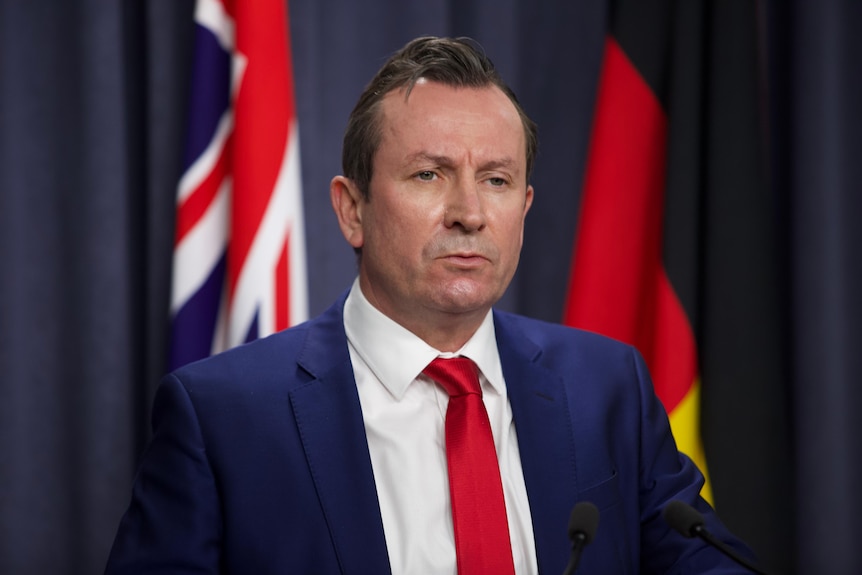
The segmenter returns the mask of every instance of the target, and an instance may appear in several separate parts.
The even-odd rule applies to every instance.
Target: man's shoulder
[[[498,345],[502,353],[516,353],[521,357],[535,361],[552,371],[577,369],[620,370],[630,374],[640,356],[636,349],[630,345],[606,336],[585,330],[515,314],[495,311],[495,322]]]
[[[274,377],[282,379],[287,375],[296,373],[299,365],[305,363],[312,367],[320,363],[323,358],[333,359],[339,349],[347,354],[346,338],[341,320],[341,300],[319,316],[297,325],[265,337],[248,342],[206,358],[188,364],[175,370],[171,375],[186,383],[204,380],[210,382],[248,380],[265,381]]]
[[[511,335],[518,334],[529,339],[541,347],[557,345],[573,345],[612,349],[621,351],[631,349],[629,345],[607,336],[594,332],[504,311],[494,310],[495,325],[498,332],[502,331]]]

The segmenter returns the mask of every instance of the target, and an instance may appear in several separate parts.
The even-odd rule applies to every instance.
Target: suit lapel
[[[298,362],[314,379],[293,390],[290,396],[305,453],[326,518],[343,573],[361,572],[390,573],[389,561],[360,405],[342,323],[343,299],[308,327],[308,336]],[[523,470],[532,516],[539,571],[545,573],[563,572],[568,559],[570,544],[567,537],[568,516],[577,496],[574,445],[567,399],[561,375],[548,371],[538,361],[543,351],[503,314],[495,313],[495,326],[504,375],[515,422]]]
[[[309,325],[308,337],[299,358],[299,365],[315,378],[292,391],[290,397],[306,456],[324,512],[343,573],[365,572],[390,573],[390,567],[362,415],[342,322],[343,298],[318,320]]]
[[[571,547],[567,537],[568,517],[576,499],[575,462],[574,445],[567,399],[561,375],[548,371],[538,361],[543,351],[504,315],[495,312],[495,329],[508,395],[512,408],[524,476],[532,517],[539,571],[543,573],[557,573],[564,571]]]

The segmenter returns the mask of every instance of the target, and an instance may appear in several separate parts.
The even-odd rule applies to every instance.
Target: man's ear
[[[526,192],[525,199],[524,216],[525,218],[532,204],[534,197],[534,190],[532,185],[528,185]]]
[[[332,179],[330,186],[330,199],[341,230],[345,238],[352,247],[356,249],[361,248],[364,242],[362,223],[362,213],[365,200],[354,181],[343,176],[337,176]]]

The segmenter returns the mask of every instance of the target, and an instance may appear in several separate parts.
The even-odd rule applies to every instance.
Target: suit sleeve
[[[725,574],[746,574],[750,572],[700,540],[686,538],[669,527],[661,516],[664,508],[671,500],[681,500],[691,505],[705,516],[707,529],[744,557],[752,557],[749,549],[723,526],[713,510],[699,494],[704,482],[703,476],[692,461],[677,449],[664,408],[655,393],[646,365],[637,351],[632,350],[634,365],[638,378],[641,397],[641,425],[640,466],[641,560],[643,573],[687,574],[692,573]]]
[[[146,573],[151,574],[218,573],[222,527],[218,493],[194,407],[187,391],[174,376],[166,376],[156,395],[153,411],[153,439],[144,454],[135,480],[131,503],[120,524],[108,562],[105,575],[117,575],[131,573]]]

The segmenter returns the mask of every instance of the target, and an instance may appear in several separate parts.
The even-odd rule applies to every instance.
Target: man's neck
[[[478,330],[488,313],[489,308],[454,313],[431,309],[412,308],[408,310],[400,310],[396,307],[388,306],[375,297],[373,290],[364,289],[360,280],[360,289],[367,302],[381,313],[418,337],[433,348],[443,352],[454,352],[463,347]]]

